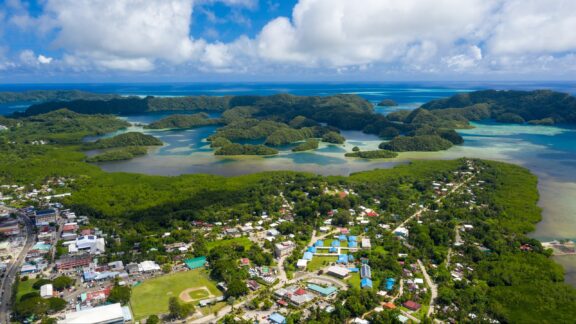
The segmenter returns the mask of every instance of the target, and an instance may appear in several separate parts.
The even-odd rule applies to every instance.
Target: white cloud
[[[199,49],[196,42],[190,38],[189,31],[193,4],[191,0],[120,0],[116,1],[98,0],[85,1],[67,0],[48,0],[45,9],[46,14],[52,21],[58,32],[55,44],[73,55],[92,60],[95,65],[113,69],[140,70],[152,70],[155,60],[165,60],[177,65],[195,57]]]
[[[576,50],[576,1],[572,0],[510,0],[505,2],[500,14],[500,22],[495,28],[493,37],[488,44],[493,53],[502,54],[547,53],[555,53]]]
[[[37,59],[40,64],[50,64],[53,60],[53,58],[52,57],[48,57],[43,55],[39,55]]]
[[[389,0],[365,0],[360,3],[355,0],[300,0],[294,9],[291,21],[286,18],[277,18],[265,26],[258,38],[262,57],[275,61],[288,62],[312,63],[317,65],[342,66],[382,62],[391,62],[399,59],[406,55],[416,56],[415,49],[423,48],[435,55],[439,48],[451,47],[453,43],[461,39],[473,39],[482,27],[483,19],[497,4],[497,0],[444,0],[430,1],[408,0],[399,1]]]

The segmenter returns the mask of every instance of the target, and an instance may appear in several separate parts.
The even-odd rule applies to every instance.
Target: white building
[[[362,238],[361,243],[363,249],[371,249],[371,242],[369,238]]]
[[[43,298],[49,298],[53,297],[53,285],[51,284],[46,284],[40,287],[40,296]]]
[[[348,268],[346,268],[338,266],[332,266],[328,268],[327,273],[338,278],[344,278],[348,276],[350,271]]]
[[[57,321],[60,324],[107,324],[124,323],[132,320],[132,315],[128,307],[122,307],[120,303],[114,304],[87,309],[72,313],[67,313],[64,320]]]
[[[95,235],[84,235],[76,238],[75,242],[71,243],[68,247],[70,253],[74,253],[80,251],[88,251],[92,254],[99,254],[105,251],[105,242],[104,238],[99,238]]]
[[[144,261],[138,264],[138,268],[139,272],[147,272],[158,271],[160,270],[160,266],[153,261]]]
[[[301,269],[305,269],[307,266],[308,260],[303,259],[299,259],[297,262],[297,268]]]

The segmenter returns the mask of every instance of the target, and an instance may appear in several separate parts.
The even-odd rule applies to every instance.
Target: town
[[[381,215],[379,198],[367,199],[368,204],[346,209],[331,209],[321,216],[322,222],[309,233],[294,232],[295,204],[282,192],[277,197],[279,209],[255,215],[249,223],[192,221],[188,229],[165,232],[151,240],[134,243],[131,255],[113,251],[123,238],[98,228],[89,217],[76,214],[60,202],[70,194],[65,190],[75,179],[51,179],[39,188],[25,187],[7,184],[2,186],[0,231],[5,239],[0,245],[4,320],[9,321],[10,300],[14,302],[18,318],[32,323],[39,315],[27,300],[45,300],[47,317],[61,323],[155,322],[156,317],[165,321],[183,319],[197,323],[215,322],[225,320],[280,324],[309,318],[317,311],[332,313],[338,308],[338,295],[364,291],[372,295],[371,305],[355,315],[353,323],[369,323],[367,317],[390,310],[397,321],[417,323],[432,317],[448,320],[457,306],[437,306],[438,288],[428,272],[438,273],[440,267],[445,267],[453,281],[467,281],[474,268],[466,264],[463,246],[466,240],[473,240],[474,224],[458,223],[454,228],[455,240],[446,253],[446,260],[442,265],[424,261],[412,237],[422,223],[437,223],[443,207],[459,202],[469,210],[485,207],[475,201],[475,192],[483,190],[484,181],[474,180],[480,169],[470,160],[467,170],[455,171],[450,180],[438,179],[428,184],[429,200],[410,203],[405,215]],[[320,194],[341,200],[358,198],[362,194],[346,187],[325,186]],[[217,249],[239,257],[231,266],[237,269],[220,269]],[[474,243],[482,253],[490,253],[487,247]],[[469,318],[473,321],[478,315],[470,313]],[[498,322],[489,317],[482,321]],[[237,272],[232,276],[225,271]]]

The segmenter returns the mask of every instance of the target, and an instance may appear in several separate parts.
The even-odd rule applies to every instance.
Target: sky
[[[80,82],[253,81],[311,81],[510,80],[574,80],[576,73],[576,0],[241,0],[0,0],[0,83]]]

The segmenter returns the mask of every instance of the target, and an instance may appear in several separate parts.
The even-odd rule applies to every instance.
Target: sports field
[[[307,270],[312,272],[328,266],[332,263],[336,262],[338,258],[337,256],[314,256],[312,260],[308,262],[307,269]]]
[[[221,296],[222,294],[217,288],[214,282],[209,279],[206,271],[202,269],[197,269],[163,276],[146,281],[132,289],[131,305],[136,320],[141,319],[153,314],[159,314],[168,313],[168,301],[170,297],[177,297],[184,302],[192,302],[196,304],[199,300],[212,297]]]

